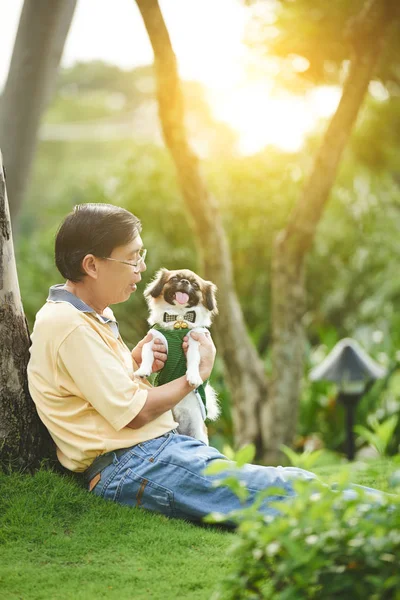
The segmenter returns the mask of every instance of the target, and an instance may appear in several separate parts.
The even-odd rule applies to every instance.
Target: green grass
[[[41,470],[34,476],[16,474],[9,476],[0,474],[0,596],[2,600],[68,600],[112,598],[142,600],[209,599],[218,582],[229,573],[230,565],[228,550],[235,537],[234,533],[215,528],[207,528],[107,502],[89,494],[72,477]],[[352,467],[352,481],[387,490],[387,476],[396,469],[390,459],[368,463],[366,471],[356,462]],[[335,482],[337,466],[315,469],[324,481]]]
[[[400,463],[385,457],[377,460],[359,461],[351,463],[346,463],[345,468],[348,468],[350,472],[350,481],[363,485],[386,491],[389,491],[388,480],[391,474],[400,468]],[[328,466],[320,467],[311,470],[317,473],[322,480],[328,483],[332,483],[336,481],[339,468],[342,468],[344,464],[338,465],[333,464]]]
[[[201,527],[105,501],[89,494],[69,477],[50,472],[40,471],[33,477],[20,475],[0,476],[0,599],[47,600],[85,599],[92,598],[152,600],[175,598],[209,598],[215,583],[230,567],[225,551],[232,541],[232,533]]]

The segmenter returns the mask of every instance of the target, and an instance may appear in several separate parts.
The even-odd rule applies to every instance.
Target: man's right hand
[[[216,353],[216,349],[212,339],[209,333],[192,332],[191,336],[194,340],[199,342],[200,362],[199,370],[201,379],[204,381],[210,377],[213,367]],[[185,337],[184,342],[188,339]]]

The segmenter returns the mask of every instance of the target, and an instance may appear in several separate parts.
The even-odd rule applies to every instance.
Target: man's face
[[[141,279],[141,273],[146,270],[146,266],[143,261],[140,265],[139,272],[135,272],[136,269],[128,264],[119,261],[126,261],[130,263],[137,263],[140,257],[139,252],[143,247],[143,243],[140,235],[137,235],[132,242],[126,245],[115,247],[109,258],[114,260],[103,260],[101,264],[101,268],[99,272],[102,288],[110,299],[108,304],[114,304],[126,301],[136,289],[136,285]]]

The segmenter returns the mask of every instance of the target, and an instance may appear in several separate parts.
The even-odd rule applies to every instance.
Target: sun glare
[[[258,74],[254,72],[254,58],[250,58],[250,50],[243,42],[249,11],[242,3],[235,0],[204,0],[198,3],[176,0],[178,5],[172,10],[170,3],[164,2],[162,6],[178,60],[181,75],[186,79],[196,79],[205,85],[211,109],[215,118],[227,124],[239,134],[238,151],[243,154],[252,154],[271,144],[289,152],[300,150],[306,136],[316,126],[319,119],[328,117],[334,112],[340,97],[340,89],[332,87],[319,87],[302,96],[297,96],[277,87],[275,83],[272,68],[270,74],[266,75],[266,69],[260,69]],[[307,68],[306,60],[297,56],[297,71]],[[253,65],[251,76],[246,72],[250,59]]]
[[[272,85],[268,86],[264,83],[254,84],[250,83],[238,89],[232,89],[229,95],[210,91],[210,100],[215,117],[231,126],[239,135],[239,152],[248,155],[261,150],[268,145],[273,145],[287,152],[296,152],[302,147],[306,136],[316,125],[319,118],[329,116],[336,108],[341,92],[335,88],[317,89],[303,97],[293,95],[283,91],[272,91]]]
[[[178,61],[180,73],[185,79],[194,79],[200,81],[212,89],[217,89],[238,83],[242,75],[246,49],[242,43],[248,11],[239,0],[202,0],[198,3],[191,0],[176,0],[172,3],[168,0],[164,0],[161,4],[163,12]]]

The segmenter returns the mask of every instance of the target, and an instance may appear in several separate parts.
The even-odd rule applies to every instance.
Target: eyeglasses
[[[115,259],[108,257],[98,257],[100,258],[125,264],[130,266],[134,268],[134,272],[139,272],[142,265],[145,261],[146,256],[147,252],[147,249],[141,249],[139,252],[139,257],[136,263],[131,262],[117,259]]]

